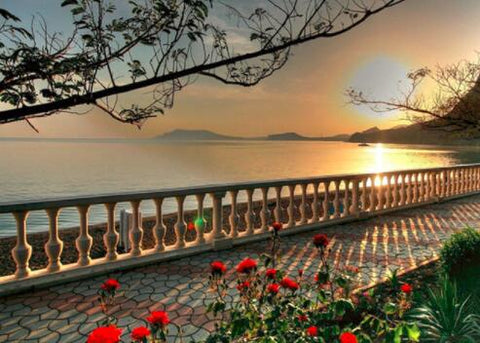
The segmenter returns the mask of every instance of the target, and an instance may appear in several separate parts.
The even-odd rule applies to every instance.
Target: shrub
[[[467,227],[461,231],[452,235],[444,244],[440,253],[443,266],[449,274],[454,274],[461,271],[461,270],[475,262],[480,261],[480,233],[473,228]]]
[[[469,310],[470,296],[461,302],[457,290],[456,283],[452,281],[445,275],[437,289],[428,290],[428,298],[425,303],[420,306],[412,312],[411,318],[417,321],[422,333],[422,342],[457,342],[474,343],[480,341],[480,317]]]

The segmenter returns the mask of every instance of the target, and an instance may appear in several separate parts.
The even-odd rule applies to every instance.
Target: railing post
[[[288,228],[296,226],[295,211],[295,205],[294,201],[295,195],[295,189],[296,185],[290,185],[288,186],[289,190],[289,205],[287,210],[288,212],[289,222],[288,220],[287,226]]]
[[[119,235],[115,227],[115,209],[116,203],[106,203],[105,205],[107,212],[107,230],[103,237],[103,240],[107,251],[106,256],[106,260],[111,261],[116,260],[118,255],[116,250],[119,240]]]
[[[184,218],[184,205],[185,195],[178,195],[180,196],[176,196],[177,206],[178,209],[177,214],[177,220],[174,226],[176,237],[176,241],[175,248],[178,249],[185,247],[185,243],[186,225]]]
[[[63,250],[63,243],[60,239],[58,235],[58,222],[59,208],[52,208],[46,210],[49,220],[49,239],[45,245],[45,251],[49,261],[48,263],[47,270],[49,272],[55,272],[61,270],[62,264],[60,258],[61,254]]]
[[[163,221],[163,214],[162,210],[163,198],[157,198],[153,199],[155,206],[156,214],[156,218],[155,227],[153,228],[153,232],[155,241],[155,245],[154,250],[157,252],[161,252],[165,250],[164,238],[166,233],[166,227]]]
[[[312,217],[310,221],[310,223],[314,223],[318,222],[319,218],[319,210],[318,205],[319,207],[318,198],[318,191],[319,183],[317,182],[313,182],[313,198],[311,208],[312,206]]]
[[[335,180],[334,183],[335,187],[334,204],[334,213],[333,217],[335,218],[339,218],[340,216],[340,193],[339,188],[340,184],[340,180]]]
[[[225,192],[215,192],[209,194],[212,198],[213,205],[212,222],[212,227],[211,238],[212,244],[215,250],[230,248],[232,245],[232,239],[228,239],[223,229],[223,222],[222,218],[223,212],[222,199],[225,195]]]
[[[194,224],[196,231],[197,236],[196,241],[196,245],[205,243],[206,240],[204,235],[207,222],[205,219],[204,214],[204,202],[205,194],[196,194],[197,206],[197,218],[194,223]]]
[[[231,200],[231,209],[229,218],[230,230],[230,238],[234,238],[238,236],[238,225],[240,217],[238,213],[237,205],[237,201],[238,191],[236,190],[232,190],[231,192],[230,190]]]
[[[282,215],[281,196],[282,186],[277,186],[275,187],[276,197],[276,205],[274,211],[274,217],[276,222],[281,222],[282,220]]]
[[[140,223],[139,218],[139,212],[140,200],[134,200],[130,201],[132,209],[132,227],[130,231],[130,240],[132,248],[130,254],[133,256],[140,256],[142,253],[142,248],[143,230]]]
[[[89,265],[91,260],[90,256],[90,252],[93,240],[88,231],[88,216],[89,206],[88,205],[84,206],[78,206],[77,209],[79,213],[80,217],[80,234],[76,241],[76,246],[79,256],[77,264],[80,266],[84,266]]]
[[[255,214],[253,208],[253,195],[254,189],[248,189],[246,190],[247,196],[247,210],[245,214],[246,228],[245,236],[246,235],[252,235],[254,232],[254,228]]]
[[[385,176],[381,175],[379,177],[380,182],[379,182],[377,195],[378,197],[378,201],[377,210],[382,210],[384,207],[384,194],[383,183],[384,177]]]
[[[391,177],[393,177],[389,174],[387,175],[387,179],[386,201],[385,206],[386,208],[390,208],[392,204],[392,198],[391,181]]]
[[[330,218],[329,209],[329,191],[330,181],[325,181],[324,183],[323,181],[324,187],[324,198],[322,203],[323,207],[323,215],[322,220],[325,221],[329,219]]]
[[[412,195],[413,191],[412,182],[413,174],[409,172],[408,177],[407,191],[406,202],[408,204],[412,204],[413,202],[413,197]]]
[[[354,179],[353,181],[352,179],[352,200],[351,213],[355,216],[357,216],[359,212],[359,181],[358,179]]]
[[[300,215],[301,215],[299,225],[303,225],[307,223],[306,212],[307,207],[306,202],[307,184],[303,183],[301,185],[301,189],[302,193],[301,196]]]
[[[367,207],[367,189],[368,191],[367,184],[368,178],[364,178],[363,180],[362,178],[362,186],[361,205],[361,210],[362,212],[366,212],[368,208]]]
[[[28,277],[31,271],[29,267],[29,261],[31,257],[32,253],[32,247],[28,244],[26,232],[26,220],[28,216],[28,211],[22,211],[18,212],[14,212],[13,215],[16,221],[17,237],[16,244],[11,253],[16,265],[15,278],[23,278]]]
[[[398,193],[398,175],[396,172],[393,176],[393,182],[394,180],[393,189],[393,198],[392,207],[398,207],[399,200]]]
[[[349,194],[349,186],[350,182],[347,178],[346,180],[344,180],[345,189],[344,194],[344,210],[342,216],[345,217],[349,216],[350,215]]]
[[[375,179],[374,177],[370,177],[370,181],[371,181],[369,198],[370,202],[369,207],[369,212],[374,212],[376,207],[376,203],[375,188]]]
[[[259,230],[260,233],[268,232],[268,219],[269,221],[270,212],[268,209],[268,187],[263,187],[261,188],[262,196],[262,207],[260,213],[261,222],[261,226]]]

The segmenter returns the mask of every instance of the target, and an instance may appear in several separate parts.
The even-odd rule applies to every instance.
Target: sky
[[[32,121],[40,133],[35,133],[25,122],[0,125],[0,137],[99,137],[143,138],[152,137],[174,129],[202,129],[211,130],[222,134],[254,137],[268,134],[294,131],[304,136],[322,136],[359,131],[375,126],[386,128],[407,123],[399,113],[380,114],[349,105],[344,94],[346,89],[352,86],[378,97],[389,98],[398,93],[398,82],[404,80],[406,72],[425,66],[443,65],[463,60],[476,60],[480,45],[480,27],[478,20],[480,0],[407,0],[402,4],[380,13],[350,32],[333,38],[316,40],[293,49],[293,54],[285,67],[257,86],[249,88],[225,85],[210,79],[202,78],[177,94],[175,105],[162,116],[151,119],[139,130],[134,126],[115,122],[106,115],[93,110],[84,115],[61,114]],[[53,27],[59,25],[56,18],[68,18],[68,14],[59,9],[59,1],[49,0],[21,0],[2,3],[9,10],[25,19],[38,11],[48,19],[52,18]],[[146,89],[126,95],[127,101],[145,98]]]

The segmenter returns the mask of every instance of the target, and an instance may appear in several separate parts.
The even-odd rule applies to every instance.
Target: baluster
[[[53,272],[57,271],[61,269],[62,265],[60,258],[61,254],[63,250],[63,243],[60,239],[58,233],[58,222],[59,208],[52,208],[46,210],[49,220],[49,239],[45,245],[45,251],[49,261],[48,263],[47,270],[49,272]]]
[[[323,209],[323,215],[322,220],[324,221],[329,219],[330,218],[329,209],[329,191],[330,181],[326,181],[322,184],[324,184],[324,190]]]
[[[352,181],[352,200],[351,213],[355,216],[357,216],[359,212],[359,182],[361,182],[357,179],[356,179]]]
[[[12,256],[16,266],[15,277],[20,278],[28,277],[31,271],[29,267],[29,261],[31,257],[32,253],[32,247],[28,244],[26,230],[26,220],[28,216],[29,212],[27,211],[23,211],[19,212],[14,212],[13,215],[16,221],[17,238],[15,247],[12,250]]]
[[[154,250],[157,252],[161,252],[165,250],[165,246],[164,241],[167,228],[166,227],[163,220],[163,214],[162,207],[164,198],[155,198],[153,200],[155,205],[156,213],[156,221],[155,226],[153,230],[155,245]],[[198,236],[198,230],[197,233]]]
[[[390,208],[392,205],[392,198],[391,181],[391,175],[387,175],[387,179],[386,201],[385,207],[388,208]]]
[[[300,220],[299,225],[303,225],[307,223],[306,212],[307,207],[306,202],[307,184],[301,184],[301,188],[302,192],[301,196],[300,213]]]
[[[80,234],[76,241],[76,246],[79,256],[77,264],[80,266],[85,266],[90,264],[91,260],[90,256],[90,252],[93,240],[88,231],[88,216],[89,206],[88,205],[84,206],[78,206],[77,209],[79,213],[80,217]]]
[[[398,174],[394,174],[393,177],[394,184],[393,185],[393,196],[392,207],[394,207],[394,208],[398,206],[399,199],[398,194]]]
[[[456,169],[452,169],[454,170],[451,170],[450,187],[450,191],[452,196],[456,194]]]
[[[375,177],[370,177],[370,183],[371,181],[370,190],[370,199],[369,212],[374,212],[376,207],[376,203],[375,184]]]
[[[412,204],[413,200],[412,202],[412,174],[408,174],[407,192],[406,199],[406,203],[408,204]]]
[[[105,257],[107,261],[112,261],[117,259],[118,255],[116,249],[117,249],[117,245],[119,241],[119,235],[116,230],[115,223],[115,209],[116,203],[106,203],[104,205],[107,211],[107,230],[103,237],[104,244],[107,252]]]
[[[207,222],[204,216],[204,202],[205,194],[196,194],[197,204],[197,217],[194,223],[196,231],[197,237],[195,243],[198,244],[196,245],[205,243],[205,230]]]
[[[379,178],[378,193],[377,191],[378,203],[377,210],[382,210],[384,207],[384,196],[383,183],[383,179],[384,179],[383,175],[380,175]]]
[[[405,186],[405,174],[401,173],[403,174],[400,174],[401,179],[400,190],[400,206],[404,206],[406,201]]]
[[[475,167],[475,190],[477,190],[477,192],[480,188],[479,168],[477,167]]]
[[[139,219],[139,214],[140,200],[134,200],[130,202],[132,210],[132,227],[130,231],[130,242],[132,248],[130,254],[133,256],[138,256],[142,254],[142,248],[143,231],[142,226]]]
[[[295,227],[296,225],[295,210],[295,201],[294,203],[295,197],[295,191],[296,185],[290,185],[288,186],[289,190],[289,205],[287,209],[288,215],[289,221],[288,219],[287,227]]]
[[[349,188],[350,182],[349,180],[345,180],[344,182],[345,186],[344,197],[344,211],[342,215],[343,216],[345,217],[349,215],[350,213],[349,202]]]
[[[429,173],[430,175],[431,184],[430,187],[430,198],[432,199],[436,197],[436,176],[435,172],[431,172]]]
[[[255,215],[253,209],[253,194],[254,190],[252,189],[248,189],[246,190],[247,196],[247,212],[245,213],[246,229],[246,235],[250,235],[254,233],[254,225]]]
[[[282,213],[281,196],[282,186],[277,186],[275,187],[276,195],[276,206],[274,210],[274,213],[275,221],[280,223],[282,220]]]
[[[334,182],[335,186],[334,201],[334,213],[333,218],[339,218],[340,216],[340,191],[339,193],[340,180],[335,180]]]
[[[460,194],[463,194],[465,191],[465,170],[466,169],[462,168],[460,170]]]
[[[368,192],[367,183],[368,178],[364,178],[363,180],[362,178],[362,185],[361,206],[361,211],[363,212],[367,211],[367,190]]]
[[[231,192],[230,190],[231,200],[231,209],[229,219],[230,229],[231,229],[230,233],[230,237],[234,238],[239,236],[238,235],[238,225],[240,216],[238,215],[237,200],[238,190],[232,190]]]
[[[412,177],[413,193],[412,202],[417,203],[418,201],[418,173],[414,173],[413,172]]]
[[[444,191],[443,196],[445,197],[449,197],[450,195],[450,182],[451,184],[450,177],[450,171],[448,170],[444,170]]]
[[[317,182],[313,182],[313,198],[311,207],[312,209],[312,217],[310,221],[310,223],[314,223],[318,222],[319,218],[319,210],[318,195],[318,191],[319,183]]]
[[[473,171],[471,167],[469,167],[468,170],[468,190],[470,193],[473,189],[472,184],[473,184],[472,179],[473,181]]]
[[[268,230],[268,222],[270,214],[270,212],[268,209],[268,187],[263,187],[262,189],[261,187],[262,195],[262,207],[260,213],[261,222],[261,226],[259,231],[260,233],[267,232]]]
[[[226,237],[225,233],[223,231],[223,226],[222,217],[223,213],[222,202],[222,198],[226,195],[222,192],[210,193],[211,198],[212,197],[213,204],[212,225],[212,231],[211,236],[213,240],[218,240],[222,239]]]
[[[177,212],[177,220],[175,224],[174,223],[174,228],[176,236],[176,243],[174,247],[177,249],[185,247],[185,243],[186,225],[184,218],[184,204],[185,196],[183,195],[179,195],[181,196],[176,196],[177,206],[178,211]]]
[[[419,172],[420,180],[420,199],[422,202],[426,200],[425,195],[424,175],[422,171],[420,174]]]

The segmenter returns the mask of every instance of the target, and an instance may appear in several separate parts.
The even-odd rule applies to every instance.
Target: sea
[[[372,144],[362,147],[355,143],[312,141],[178,141],[118,139],[101,140],[89,139],[24,139],[0,138],[0,203],[15,203],[24,201],[109,193],[148,190],[239,182],[318,176],[351,173],[378,172],[403,169],[437,167],[480,162],[480,147],[470,146],[435,146]],[[27,222],[27,233],[48,231],[48,220],[43,210],[30,213]],[[59,219],[60,229],[78,226],[78,214],[75,208],[62,209]],[[0,237],[15,236],[15,222],[11,214],[0,214]],[[89,223],[93,224],[107,221],[104,206],[93,206],[89,213]],[[153,202],[144,200],[141,209],[144,216],[153,215]],[[165,203],[164,212],[173,212],[177,208],[172,198]],[[196,199],[188,197],[186,201],[186,209],[196,209]],[[121,209],[128,209],[130,204],[118,204],[117,219]],[[261,192],[256,192],[255,197],[259,198]]]

